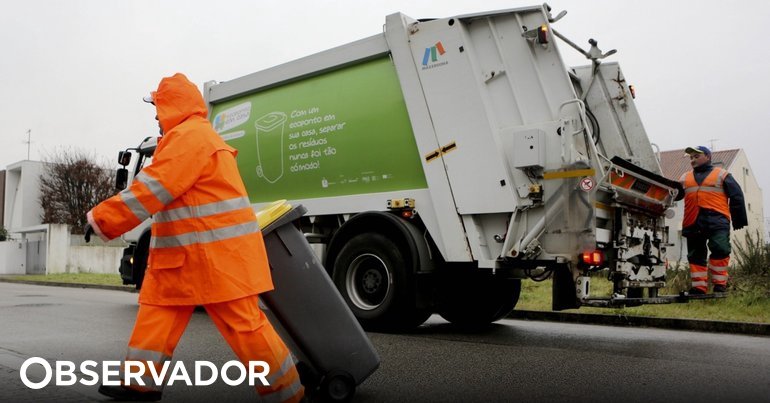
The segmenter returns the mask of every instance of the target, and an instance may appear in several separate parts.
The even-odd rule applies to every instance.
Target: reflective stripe
[[[259,227],[256,221],[252,221],[244,223],[208,231],[194,232],[190,232],[178,235],[158,237],[153,236],[151,239],[151,248],[167,248],[215,242],[259,232]]]
[[[270,385],[272,385],[278,381],[282,377],[287,373],[288,373],[290,369],[294,367],[294,362],[292,358],[291,354],[287,354],[287,358],[286,358],[277,372],[270,374],[267,380]]]
[[[136,180],[146,185],[148,188],[163,205],[166,205],[175,199],[173,197],[167,190],[160,182],[153,178],[143,172],[141,172],[136,176]]]
[[[713,276],[712,274],[712,279],[714,282],[721,281],[726,281],[730,278],[729,277],[728,275],[718,275],[714,274]]]
[[[276,403],[285,401],[296,395],[301,390],[302,386],[299,378],[297,378],[292,384],[285,388],[272,392],[264,394],[260,393],[260,396],[263,402],[267,403],[276,402]]]
[[[715,259],[713,258],[709,259],[709,265],[715,267],[723,267],[727,268],[728,265],[729,267],[730,258],[729,256],[721,259]]]
[[[123,202],[129,209],[138,219],[141,222],[145,220],[150,217],[150,214],[136,197],[131,190],[127,189],[119,193],[120,198]]]
[[[132,387],[138,386],[137,389],[141,390],[162,391],[165,384],[156,385],[154,380],[146,365],[153,365],[156,369],[160,369],[165,362],[169,361],[173,358],[158,351],[138,349],[129,347],[126,356],[126,361],[150,362],[144,366],[145,372],[146,373],[139,378],[146,384],[144,386],[134,385],[132,383]],[[125,370],[121,368],[121,379],[125,381]]]
[[[691,272],[691,277],[692,279],[701,278],[707,278],[707,274],[709,274],[705,271],[701,272]]]
[[[722,192],[722,191],[721,187],[701,186],[697,187],[686,188],[685,193],[689,193],[701,191],[703,191]]]
[[[718,176],[719,179],[716,184],[720,189],[722,188],[727,175],[728,175],[728,171],[720,168],[720,172]]]
[[[709,263],[708,268],[712,271],[724,271],[726,272],[728,268],[728,266],[718,266],[710,264]]]
[[[136,381],[136,377],[132,377],[130,384],[128,379],[126,379],[124,371],[120,373],[121,385],[130,385],[131,388],[142,391],[157,391],[162,392],[165,385],[162,379],[160,385],[156,385],[155,381],[151,375],[142,375],[139,379],[145,384],[142,385]]]
[[[126,356],[126,360],[137,361],[149,361],[162,364],[163,362],[171,360],[171,357],[160,352],[151,350],[146,350],[133,348],[129,347]]]
[[[144,375],[139,378],[145,385],[142,385],[136,381],[136,377],[132,377],[130,384],[128,379],[126,379],[124,371],[120,373],[121,385],[130,385],[131,388],[142,391],[157,391],[162,392],[165,385],[162,379],[161,385],[156,385],[154,380],[151,375]]]
[[[168,222],[186,219],[210,216],[215,214],[234,211],[250,207],[252,205],[246,196],[237,198],[195,206],[186,206],[160,212],[155,215],[155,222]]]
[[[707,287],[707,282],[705,281],[692,281],[692,287]]]

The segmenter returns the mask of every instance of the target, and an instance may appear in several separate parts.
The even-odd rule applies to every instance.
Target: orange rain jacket
[[[148,265],[139,299],[140,303],[163,305],[201,305],[237,299],[273,289],[263,238],[235,162],[236,151],[220,138],[208,122],[205,103],[197,87],[181,74],[162,79],[154,96],[158,119],[164,135],[160,138],[151,164],[143,169],[129,188],[102,202],[88,213],[88,219],[97,234],[104,240],[113,239],[135,227],[149,217],[154,215]]]
[[[685,190],[685,206],[683,223],[683,227],[689,227],[695,223],[701,208],[710,209],[730,218],[730,210],[728,198],[724,190],[724,181],[728,174],[727,170],[715,167],[703,181],[699,186],[692,171],[683,174],[680,180]]]

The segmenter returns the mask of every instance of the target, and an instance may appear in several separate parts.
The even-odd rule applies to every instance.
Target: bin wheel
[[[351,375],[344,371],[330,371],[321,379],[320,389],[322,401],[335,402],[349,402],[352,398],[355,392],[356,386],[355,381]]]

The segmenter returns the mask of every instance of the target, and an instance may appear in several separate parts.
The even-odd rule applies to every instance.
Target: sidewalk
[[[643,327],[693,331],[738,334],[761,336],[770,336],[770,324],[739,322],[698,320],[694,319],[668,318],[602,314],[567,313],[547,311],[528,311],[514,310],[507,318],[529,320],[602,325],[632,327]]]
[[[565,313],[564,312],[515,310],[507,317],[513,319],[590,324],[631,327],[646,327],[679,330],[740,334],[762,336],[770,336],[770,324],[721,321],[712,321],[691,319],[650,317],[604,314]],[[132,287],[48,282],[21,280],[12,280],[0,277],[0,282],[11,282],[36,285],[71,287],[76,288],[95,288],[128,292],[138,292]]]

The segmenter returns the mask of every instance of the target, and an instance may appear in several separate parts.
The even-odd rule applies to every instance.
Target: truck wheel
[[[521,289],[521,279],[501,279],[490,276],[476,276],[472,278],[453,278],[444,287],[444,295],[439,314],[448,321],[461,327],[472,328],[482,327],[505,317],[512,311],[518,301]]]
[[[355,236],[341,249],[334,263],[332,276],[335,284],[348,305],[363,327],[368,330],[380,330],[391,331],[409,329],[420,325],[430,316],[430,312],[416,309],[415,281],[408,256],[389,238],[377,233],[364,233]]]
[[[149,250],[150,239],[151,237],[149,233],[148,233],[140,237],[140,238],[135,249],[132,270],[133,277],[136,289],[140,290],[142,285],[147,265]]]

